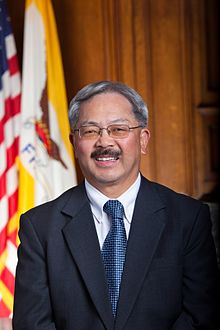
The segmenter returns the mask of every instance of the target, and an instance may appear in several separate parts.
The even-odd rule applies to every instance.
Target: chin
[[[92,178],[92,181],[97,184],[100,185],[112,185],[117,184],[118,180],[119,182],[119,177],[116,177],[116,176],[112,174],[113,175],[106,175],[98,176],[94,175]]]

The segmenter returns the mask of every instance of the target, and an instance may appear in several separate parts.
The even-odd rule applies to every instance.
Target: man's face
[[[75,154],[84,176],[92,185],[104,193],[112,187],[117,187],[118,195],[127,190],[132,183],[136,180],[139,170],[141,153],[145,153],[149,137],[149,130],[139,128],[131,130],[126,138],[115,139],[108,135],[107,131],[103,130],[101,135],[94,139],[81,139],[77,131],[70,139],[74,146]],[[111,93],[99,94],[84,102],[80,108],[80,113],[77,128],[87,125],[94,125],[102,128],[112,124],[125,124],[131,127],[139,125],[132,111],[132,106],[126,98],[118,93],[113,92]]]

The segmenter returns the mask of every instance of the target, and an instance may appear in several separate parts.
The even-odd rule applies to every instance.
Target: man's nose
[[[99,136],[102,136],[104,132],[104,135],[106,132],[109,136],[109,133],[108,128],[103,128],[105,127],[101,128],[100,128],[99,132]]]
[[[102,128],[100,131],[100,133],[96,142],[96,145],[99,146],[105,147],[111,145],[115,144],[114,143],[114,140],[109,134],[107,129],[106,128]]]

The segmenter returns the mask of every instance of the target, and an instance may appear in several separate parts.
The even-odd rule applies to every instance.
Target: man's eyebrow
[[[112,123],[122,123],[120,122],[124,123],[128,123],[129,121],[127,119],[123,118],[118,118],[109,122]]]
[[[86,120],[84,121],[83,121],[79,124],[82,126],[89,126],[91,125],[94,126],[92,125],[96,126],[100,126],[100,123],[97,122],[92,120]],[[117,123],[129,123],[129,121],[127,119],[123,118],[119,118],[109,121],[108,125],[114,124]]]
[[[84,121],[83,121],[79,124],[82,126],[86,126],[93,125],[91,126],[95,125],[93,126],[99,126],[99,123],[94,121],[86,120]]]

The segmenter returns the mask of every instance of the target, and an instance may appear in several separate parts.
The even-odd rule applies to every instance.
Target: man
[[[132,89],[125,85],[117,82],[102,81],[85,86],[71,102],[69,113],[71,128],[70,140],[85,178],[85,182],[69,190],[55,200],[30,210],[21,217],[19,259],[17,268],[13,325],[15,330],[55,329],[64,330],[104,330],[166,330],[217,329],[217,299],[216,295],[217,269],[215,251],[211,233],[208,207],[189,197],[176,193],[165,187],[147,180],[140,173],[140,162],[141,154],[145,154],[150,135],[147,125],[147,108],[140,96]]]

